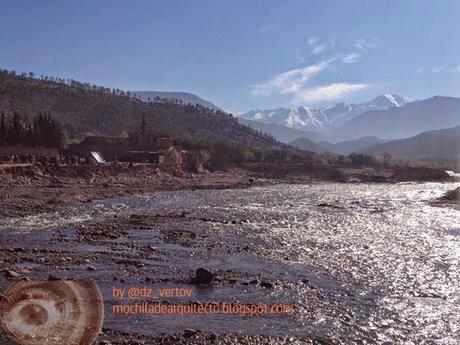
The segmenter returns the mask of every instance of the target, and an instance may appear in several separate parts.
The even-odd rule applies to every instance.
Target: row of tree
[[[407,161],[394,159],[388,154],[378,157],[354,153],[347,156],[343,155],[337,155],[326,153],[319,154],[311,152],[296,150],[291,148],[277,149],[269,149],[263,150],[251,148],[243,147],[226,143],[218,143],[213,145],[209,145],[205,150],[209,155],[208,163],[210,167],[218,169],[233,165],[240,165],[244,163],[260,163],[283,164],[302,164],[320,166],[332,166],[365,167],[398,167],[411,165]]]
[[[65,134],[62,125],[49,114],[45,114],[39,113],[37,116],[30,120],[27,118],[23,118],[15,111],[12,116],[8,117],[3,112],[0,116],[0,145],[17,145],[35,147],[62,148],[65,143]]]
[[[26,79],[31,79],[66,85],[76,89],[96,92],[102,94],[109,94],[130,97],[134,95],[131,92],[122,90],[117,88],[109,88],[92,84],[85,82],[80,82],[76,80],[69,78],[64,78],[49,76],[39,75],[39,76],[32,72],[26,73],[18,73],[14,70],[10,71],[6,69],[0,69],[0,73],[5,75],[11,77]]]

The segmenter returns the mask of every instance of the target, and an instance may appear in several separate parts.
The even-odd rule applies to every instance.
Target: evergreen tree
[[[140,128],[142,133],[145,133],[146,127],[146,123],[145,116],[143,113],[141,122],[141,126]]]
[[[5,145],[6,141],[6,133],[7,131],[5,119],[5,115],[2,111],[0,123],[0,144],[1,146]]]
[[[49,116],[48,118],[47,135],[47,139],[45,143],[46,146],[49,147],[61,148],[64,146],[65,140],[65,134],[63,130],[62,125],[58,122],[57,122]]]
[[[16,145],[21,144],[22,138],[22,126],[21,119],[20,115],[16,112],[14,112],[10,127],[8,131],[8,136],[7,140],[9,144],[14,145]]]

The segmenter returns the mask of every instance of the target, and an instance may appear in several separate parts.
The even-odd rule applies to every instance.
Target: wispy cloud
[[[328,68],[333,59],[329,59],[318,63],[301,68],[293,69],[276,75],[264,83],[258,84],[253,86],[252,95],[257,96],[268,96],[278,94],[295,94],[313,77]]]
[[[307,43],[308,45],[311,49],[310,55],[314,55],[319,54],[324,51],[328,49],[333,47],[335,45],[335,41],[332,39],[330,39],[326,42],[320,42],[317,37],[312,37],[308,39]]]
[[[327,85],[307,88],[307,84],[317,75],[331,67],[337,59],[337,57],[322,61],[316,64],[297,69],[290,70],[279,74],[264,83],[255,85],[252,91],[252,96],[292,95],[293,99],[293,103],[303,104],[308,103],[316,103],[338,99],[350,93],[369,87],[369,84],[347,83],[349,82],[332,83]]]
[[[300,104],[311,103],[309,104],[316,103],[327,101],[336,100],[350,93],[366,88],[370,86],[369,84],[358,84],[343,82],[339,83],[332,83],[328,85],[320,86],[306,89],[296,93],[295,98],[295,102]]]
[[[341,61],[346,64],[350,64],[355,63],[359,61],[360,61],[361,56],[362,55],[355,52],[347,54],[346,54],[342,56],[342,60]]]
[[[357,39],[353,45],[355,48],[363,52],[364,52],[372,48],[378,47],[381,43],[379,39],[377,37],[370,35],[364,35]]]
[[[460,73],[460,64],[459,64],[452,70],[456,73]]]
[[[324,51],[327,47],[327,45],[325,44],[321,44],[314,46],[311,52],[311,55],[315,55],[320,53]]]
[[[288,95],[292,97],[291,101],[298,104],[313,103],[336,100],[346,95],[369,87],[371,85],[364,83],[355,83],[344,81],[330,83],[326,85],[316,86],[312,85],[312,80],[318,75],[328,70],[333,70],[337,71],[339,67],[359,62],[369,49],[373,48],[379,45],[380,41],[375,37],[368,35],[361,37],[354,42],[352,51],[347,53],[337,53],[332,57],[303,67],[290,70],[277,74],[263,83],[257,84],[252,87],[251,94],[258,97],[263,97],[277,95]],[[335,46],[335,42],[331,39],[326,42],[322,42],[316,37],[310,37],[307,42],[310,51],[309,60],[313,56],[319,54],[328,49]],[[305,62],[304,57],[300,61]]]

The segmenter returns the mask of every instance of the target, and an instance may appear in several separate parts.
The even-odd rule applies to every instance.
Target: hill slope
[[[331,143],[326,141],[322,141],[317,143],[305,137],[303,138],[299,138],[294,140],[289,143],[292,146],[302,149],[318,153],[323,153],[327,152],[332,154],[347,155],[353,152],[360,152],[376,144],[384,142],[384,141],[376,137],[365,137],[353,140],[344,141],[336,143]]]
[[[460,126],[452,128],[425,132],[409,138],[396,140],[373,146],[363,151],[363,153],[376,155],[380,155],[386,152],[390,153],[393,157],[408,159],[433,159],[440,160],[442,159],[460,161]]]
[[[254,129],[271,135],[281,142],[287,143],[297,138],[306,136],[306,132],[297,129],[291,128],[277,124],[268,124],[256,121],[249,120],[241,118],[237,118],[239,122],[244,125]]]
[[[460,98],[436,96],[432,98],[407,104],[403,107],[395,107],[385,110],[373,111],[369,111],[360,115],[344,124],[337,132],[337,134],[348,135],[355,137],[372,136],[372,135],[387,139],[392,139],[409,137],[427,131],[453,127],[460,124]]]
[[[239,117],[238,120],[241,123],[249,127],[262,132],[269,134],[278,140],[284,143],[289,143],[294,140],[300,138],[307,138],[315,142],[327,141],[330,142],[335,143],[349,139],[349,137],[343,136],[335,136],[329,135],[316,131],[301,130],[281,125],[274,123],[265,123],[257,121],[249,120]]]
[[[323,153],[328,151],[328,149],[319,144],[318,144],[311,140],[305,137],[300,138],[296,139],[289,143],[290,145],[299,149],[317,153]]]
[[[365,150],[371,146],[385,142],[385,141],[374,136],[370,136],[368,137],[364,137],[352,140],[343,141],[338,143],[332,144],[328,142],[319,142],[319,146],[320,145],[325,148],[328,152],[338,154],[347,155],[353,152],[359,152]]]
[[[139,129],[142,118],[145,117],[147,129],[159,135],[169,135],[195,142],[223,142],[238,145],[265,148],[279,147],[281,144],[269,137],[240,124],[234,117],[225,113],[208,110],[199,106],[192,106],[163,103],[151,103],[147,104],[118,90],[113,90],[70,81],[71,85],[61,82],[34,79],[24,76],[18,76],[6,71],[0,71],[0,111],[9,116],[15,111],[23,117],[31,117],[40,112],[51,112],[52,116],[61,121],[70,136],[74,136],[80,133],[87,133],[113,135],[118,135],[123,132],[131,132]]]

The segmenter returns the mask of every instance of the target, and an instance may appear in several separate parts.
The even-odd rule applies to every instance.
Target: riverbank
[[[350,183],[369,182],[380,182],[435,181],[449,181],[454,179],[441,170],[420,168],[378,169],[368,168],[351,168],[320,166],[255,164],[222,172],[209,172],[201,174],[182,173],[174,175],[163,172],[154,166],[146,164],[91,166],[65,166],[57,167],[22,164],[8,165],[0,165],[0,217],[15,217],[55,211],[65,205],[90,202],[94,200],[114,197],[149,193],[168,190],[242,188],[257,185],[267,185],[281,183],[309,183],[325,181]]]
[[[202,189],[243,188],[254,182],[245,171],[235,171],[201,174],[183,174],[179,176],[168,174],[147,165],[120,166],[78,166],[46,167],[31,165],[0,166],[0,217],[14,217],[31,215],[46,212],[53,212],[64,206],[73,204],[86,203],[99,199],[139,194],[148,194],[156,191],[190,189]]]

